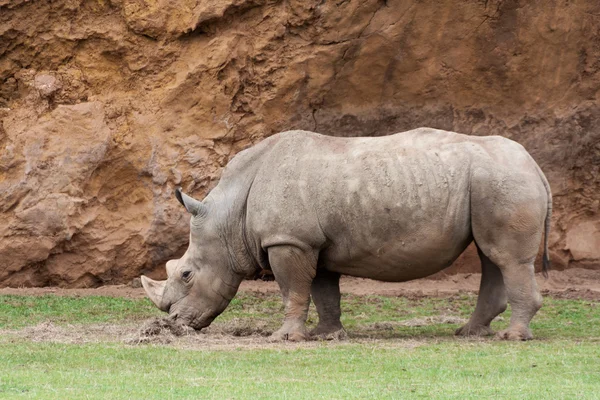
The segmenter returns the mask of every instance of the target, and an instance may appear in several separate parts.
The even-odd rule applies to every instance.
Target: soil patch
[[[284,350],[307,349],[348,344],[365,344],[378,348],[414,348],[435,341],[444,340],[443,338],[407,339],[400,338],[386,339],[382,332],[381,336],[373,335],[362,338],[358,332],[356,337],[341,341],[316,340],[304,342],[270,342],[267,337],[273,332],[254,320],[252,327],[248,323],[234,320],[216,324],[199,332],[162,319],[150,319],[140,327],[129,324],[59,325],[48,322],[16,330],[0,330],[0,341],[8,341],[25,339],[35,342],[44,342],[70,344],[105,343],[123,343],[134,346],[139,345],[154,345],[201,351],[251,349],[280,349]]]
[[[441,315],[436,316],[431,316],[415,318],[404,321],[394,322],[378,322],[373,324],[368,327],[376,330],[380,329],[385,330],[392,330],[397,327],[401,326],[414,327],[419,327],[440,324],[465,324],[467,321],[467,319],[455,316]]]
[[[180,324],[168,318],[154,318],[145,322],[139,330],[133,335],[126,337],[123,342],[130,345],[147,344],[173,344],[185,347],[201,347],[216,343],[220,346],[237,346],[240,338],[245,338],[241,346],[254,345],[261,346],[267,342],[265,338],[274,331],[266,328],[266,323],[262,321],[251,321],[235,318],[231,320],[213,324],[209,327],[199,331]]]
[[[257,320],[252,320],[235,318],[228,321],[213,325],[205,329],[205,333],[215,335],[230,335],[236,337],[246,337],[250,336],[263,337],[269,337],[273,332],[273,330],[269,329],[265,321]]]

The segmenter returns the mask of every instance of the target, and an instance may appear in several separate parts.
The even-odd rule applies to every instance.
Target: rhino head
[[[207,205],[184,194],[178,188],[175,195],[180,202],[192,216],[190,226],[190,239],[189,246],[182,258],[168,261],[166,267],[168,279],[164,281],[155,281],[145,276],[141,277],[142,284],[150,300],[161,310],[169,313],[170,318],[198,330],[208,326],[227,306],[235,295],[243,277],[233,272],[230,264],[231,258],[227,243],[219,231],[221,227],[211,215],[211,211]]]

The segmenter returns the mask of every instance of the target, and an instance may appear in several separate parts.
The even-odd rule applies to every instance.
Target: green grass
[[[537,340],[524,343],[510,343],[492,340],[465,340],[452,337],[457,324],[436,324],[419,327],[402,326],[403,321],[426,316],[447,315],[468,318],[477,299],[474,295],[462,294],[446,298],[410,299],[399,297],[345,295],[343,299],[344,323],[351,337],[378,339],[374,341],[323,342],[309,347],[243,348],[216,351],[203,348],[188,350],[156,345],[129,346],[113,342],[77,345],[33,342],[12,334],[0,334],[0,398],[82,399],[87,398],[192,398],[239,399],[281,398],[285,399],[410,398],[516,398],[521,399],[600,398],[600,304],[594,301],[547,299],[531,325]],[[147,300],[118,299],[102,297],[0,296],[0,329],[16,329],[46,321],[57,324],[126,323],[160,315]],[[281,301],[277,295],[255,295],[241,293],[215,324],[237,321],[265,322],[275,329],[282,319]],[[508,325],[509,314],[505,313],[502,320],[493,323],[496,330]],[[374,329],[374,323],[389,323],[390,329]],[[316,314],[311,310],[310,323],[316,323]]]
[[[51,321],[58,324],[76,323],[80,324],[99,323],[114,323],[141,320],[154,316],[161,315],[160,311],[146,299],[131,299],[96,296],[74,297],[49,295],[37,296],[1,295],[0,300],[0,329],[6,328],[12,329],[37,324],[44,321]]]
[[[596,343],[578,343],[562,340],[549,343],[515,343],[431,342],[416,348],[390,347],[385,348],[362,344],[324,344],[315,349],[291,350],[201,351],[180,350],[163,347],[127,347],[119,345],[69,345],[22,343],[0,344],[3,361],[0,365],[0,397],[5,398],[197,398],[288,398],[292,399],[369,398],[486,398],[498,396],[504,398],[597,398],[600,381],[599,357],[600,349]]]

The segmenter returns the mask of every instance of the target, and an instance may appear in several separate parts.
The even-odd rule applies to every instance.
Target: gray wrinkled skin
[[[304,131],[291,131],[278,134],[239,154],[228,164],[218,185],[202,202],[178,194],[180,200],[192,214],[190,245],[184,256],[167,264],[168,280],[160,283],[143,277],[143,284],[154,303],[173,317],[197,329],[207,326],[226,308],[244,278],[251,276],[260,268],[272,269],[281,289],[286,311],[283,327],[272,335],[275,340],[304,340],[310,337],[304,325],[311,295],[319,315],[319,324],[310,334],[324,338],[345,337],[340,318],[339,278],[341,274],[387,281],[404,281],[425,277],[448,267],[472,241],[476,242],[482,263],[482,281],[476,310],[468,323],[456,332],[460,335],[491,335],[490,322],[511,303],[513,311],[509,328],[497,334],[501,339],[530,340],[529,322],[541,305],[541,297],[535,283],[533,266],[544,230],[548,231],[551,208],[551,193],[545,177],[533,159],[519,144],[501,137],[476,137],[427,128],[421,128],[391,136],[372,138],[337,138]]]

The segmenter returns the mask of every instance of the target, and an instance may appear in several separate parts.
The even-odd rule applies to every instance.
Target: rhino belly
[[[411,242],[410,238],[400,237],[375,246],[366,246],[356,245],[351,247],[342,245],[334,245],[322,251],[319,266],[346,275],[392,282],[401,282],[426,277],[436,273],[450,266],[466,248],[472,240],[470,230],[465,230],[461,235],[456,232],[450,237],[431,237],[427,240],[423,238],[419,238]]]

